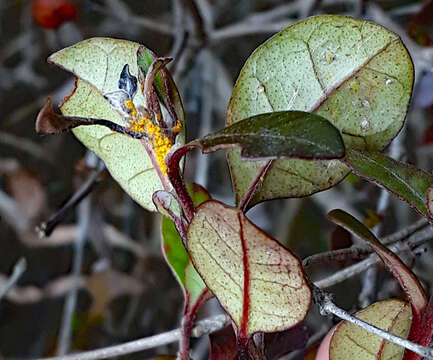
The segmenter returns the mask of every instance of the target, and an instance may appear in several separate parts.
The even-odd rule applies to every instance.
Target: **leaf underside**
[[[129,70],[133,76],[138,77],[137,56],[138,43],[123,40],[104,38],[93,38],[81,42],[60,51],[50,56],[48,60],[53,63],[70,72],[77,77],[76,86],[71,95],[66,98],[60,108],[64,115],[106,119],[121,125],[126,125],[119,115],[102,95],[118,90],[119,77],[125,64],[129,64]],[[164,188],[141,141],[114,132],[101,126],[76,127],[72,132],[82,143],[97,154],[104,162],[113,177],[130,196],[142,206],[151,211],[156,210],[152,201],[152,194],[156,191]],[[135,106],[146,105],[145,99],[141,91],[137,91],[134,98]],[[184,142],[184,130],[176,137],[176,144],[181,146]]]
[[[276,111],[295,110],[317,113],[327,119],[342,132],[346,147],[351,148],[381,150],[394,138],[403,124],[413,84],[413,64],[407,51],[397,35],[378,25],[357,19],[333,15],[323,15],[306,19],[291,26],[277,34],[254,51],[245,64],[234,87],[227,113],[226,125],[228,126],[254,115]],[[348,168],[337,160],[314,160],[289,159],[276,161],[268,173],[260,189],[252,200],[251,205],[264,200],[282,197],[294,197],[305,196],[331,187],[343,179],[348,173]],[[265,165],[265,161],[255,162],[241,161],[240,149],[230,149],[228,157],[237,204]]]
[[[329,360],[345,360],[349,359],[364,360],[401,360],[404,353],[404,348],[389,342],[349,322],[343,321],[337,327],[332,337],[330,345],[329,356]],[[409,305],[401,300],[391,299],[387,299],[373,304],[355,314],[356,317],[380,328],[403,338],[407,338],[409,331],[411,320],[411,310]]]
[[[188,229],[188,249],[195,267],[211,291],[215,294],[222,305],[230,315],[238,328],[238,334],[246,337],[258,331],[272,332],[290,328],[304,319],[311,305],[311,292],[305,278],[299,259],[268,235],[251,223],[240,210],[225,205],[216,201],[207,201],[197,208],[197,212]]]

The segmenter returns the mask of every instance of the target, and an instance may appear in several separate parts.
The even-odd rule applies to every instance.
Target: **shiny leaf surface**
[[[287,157],[318,159],[340,158],[344,156],[344,144],[339,132],[332,124],[322,117],[308,113],[296,111],[276,112],[258,115],[248,118],[198,140],[194,141],[205,153],[228,147],[239,146],[241,150],[241,157],[251,159],[273,159]]]

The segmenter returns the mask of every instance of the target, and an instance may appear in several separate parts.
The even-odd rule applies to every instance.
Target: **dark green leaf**
[[[406,202],[424,216],[431,218],[426,205],[428,188],[433,185],[433,176],[428,173],[413,166],[393,159],[375,151],[367,151],[347,150],[345,161],[352,169],[356,174],[367,179],[368,181],[373,182],[393,193]]]
[[[288,157],[315,159],[323,159],[340,158],[344,156],[344,144],[339,131],[328,121],[321,116],[299,111],[283,111],[257,115],[238,122],[217,132],[213,133],[193,142],[199,146],[205,153],[228,147],[237,146],[242,148],[241,154],[243,158],[256,159],[272,159]]]

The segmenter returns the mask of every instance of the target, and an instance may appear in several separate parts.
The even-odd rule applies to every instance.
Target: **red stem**
[[[179,349],[178,360],[190,360],[190,340],[192,332],[195,315],[188,311],[184,315],[182,319],[181,328],[181,339],[179,343]]]
[[[265,176],[270,168],[273,164],[275,160],[270,160],[262,167],[252,182],[249,186],[246,192],[240,202],[238,207],[241,211],[245,213],[251,200],[263,182]]]
[[[190,145],[185,145],[172,153],[167,159],[167,175],[175,191],[187,218],[189,223],[194,216],[195,208],[193,202],[188,192],[186,187],[182,176],[181,176],[179,163],[183,156],[195,147]]]
[[[248,341],[249,341],[248,337],[243,336],[240,334],[238,334],[237,339],[237,359],[240,360],[251,360],[248,349]]]
[[[179,360],[190,360],[190,340],[195,319],[196,313],[201,304],[207,299],[208,291],[209,291],[206,287],[201,293],[197,299],[190,308],[189,304],[189,294],[185,288],[185,297],[184,314],[182,319],[181,328],[181,339],[179,343]]]

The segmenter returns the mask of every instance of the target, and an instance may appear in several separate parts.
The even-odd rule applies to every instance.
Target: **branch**
[[[302,264],[303,268],[308,268],[316,264],[320,264],[332,262],[337,261],[344,261],[348,259],[353,259],[357,260],[362,259],[371,254],[372,250],[366,247],[356,246],[352,246],[352,247],[335,250],[321,253],[315,254],[303,259]]]
[[[311,255],[303,260],[302,264],[305,269],[313,265],[327,263],[335,261],[344,261],[348,259],[362,259],[372,252],[371,248],[363,245],[356,246],[352,246],[349,248],[340,249]],[[382,238],[381,243],[385,245],[392,244],[402,240],[426,227],[429,223],[427,219],[422,218],[413,224],[406,227],[401,230]]]
[[[243,22],[237,23],[212,31],[209,35],[210,40],[213,42],[224,40],[229,38],[238,37],[249,35],[264,34],[275,33],[280,31],[286,27],[292,25],[295,21],[286,20],[288,21],[284,21],[266,24],[252,24],[249,22]]]
[[[320,288],[324,288],[332,286],[341,282],[349,278],[361,273],[373,265],[380,262],[379,258],[374,253],[366,259],[335,273],[330,276],[313,283]],[[405,241],[398,241],[388,248],[395,253],[401,253],[409,250],[433,238],[433,229],[431,227],[412,235]]]
[[[27,230],[30,226],[30,220],[18,203],[10,196],[4,192],[0,188],[0,217],[12,227],[17,233],[21,233]]]
[[[64,356],[48,358],[42,358],[36,360],[94,360],[105,359],[117,356],[129,354],[144,350],[153,348],[178,341],[181,337],[181,329],[178,328],[167,332],[133,341],[100,349]],[[210,318],[199,321],[192,331],[192,337],[199,337],[219,330],[226,326],[230,321],[228,315],[222,314]]]
[[[351,315],[344,310],[340,308],[333,303],[329,294],[316,287],[313,287],[313,291],[316,303],[320,306],[320,311],[322,315],[332,314],[342,319],[350,322],[357,326],[358,326],[369,332],[381,337],[393,343],[410,350],[420,355],[429,359],[433,359],[433,348],[422,346],[414,343],[410,341],[389,333],[358,318]]]
[[[78,237],[74,244],[74,256],[72,274],[74,278],[78,279],[80,276],[84,254],[84,248],[86,239],[88,232],[90,219],[91,205],[90,198],[88,197],[78,206],[79,228]],[[75,288],[69,292],[65,302],[63,312],[62,325],[60,330],[58,352],[59,355],[64,355],[69,351],[71,339],[72,325],[72,321],[75,311],[79,289]]]
[[[36,229],[40,238],[46,237],[51,235],[55,228],[63,221],[70,211],[74,209],[93,189],[97,182],[98,178],[100,174],[105,168],[104,164],[101,160],[98,165],[96,169],[92,171],[92,172],[87,179],[77,190],[67,202],[63,205],[61,209],[51,216],[48,221],[41,223]]]
[[[5,285],[0,290],[0,301],[17,282],[21,276],[25,271],[27,267],[27,263],[25,259],[24,258],[20,258],[14,266],[12,273],[10,277],[7,281]]]

